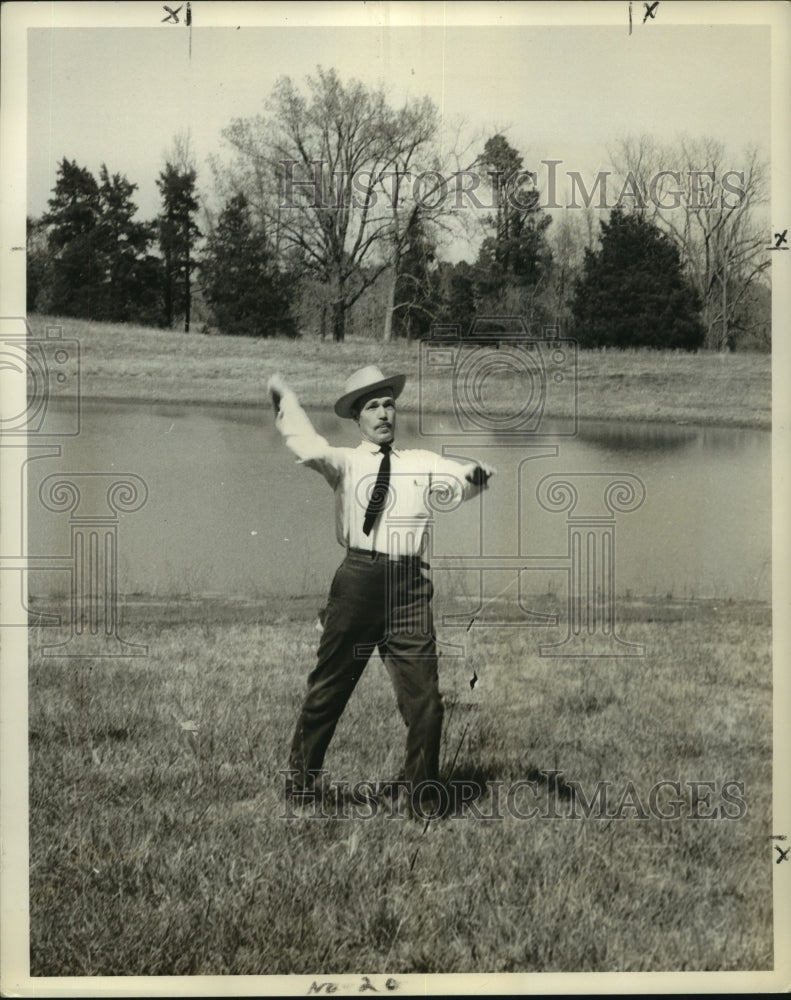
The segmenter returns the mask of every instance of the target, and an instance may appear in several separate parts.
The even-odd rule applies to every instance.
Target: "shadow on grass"
[[[441,776],[441,780],[445,785],[460,784],[469,785],[475,792],[475,799],[486,793],[487,784],[497,782],[502,783],[507,781],[507,776],[510,769],[507,761],[494,759],[483,762],[466,761],[459,764],[453,771]],[[474,786],[477,786],[479,790],[475,790]]]

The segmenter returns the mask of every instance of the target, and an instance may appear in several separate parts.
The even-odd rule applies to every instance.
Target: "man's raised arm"
[[[300,463],[321,472],[334,489],[343,470],[343,453],[341,449],[331,447],[323,436],[318,434],[294,393],[280,373],[276,373],[268,380],[268,388],[276,414],[276,425],[287,446],[297,457]]]

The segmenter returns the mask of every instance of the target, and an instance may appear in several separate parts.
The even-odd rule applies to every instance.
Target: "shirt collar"
[[[370,454],[379,454],[381,446],[364,438],[358,446],[358,450],[364,451]],[[394,445],[391,445],[391,454],[398,455],[399,451]]]

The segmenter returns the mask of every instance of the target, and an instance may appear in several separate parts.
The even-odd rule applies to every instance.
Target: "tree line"
[[[769,349],[770,299],[765,273],[769,261],[755,209],[765,199],[766,169],[754,152],[741,176],[743,197],[735,203],[673,205],[664,197],[682,176],[667,167],[675,155],[646,139],[625,139],[611,159],[631,198],[597,217],[591,192],[553,220],[521,155],[500,132],[461,150],[460,142],[439,144],[439,111],[427,97],[393,108],[384,93],[319,68],[301,89],[288,77],[278,81],[263,116],[233,120],[222,134],[231,158],[211,159],[215,192],[222,206],[216,213],[197,190],[197,171],[186,140],[179,137],[156,180],[162,205],[156,220],[136,221],[135,184],[102,166],[98,176],[63,157],[46,213],[28,221],[28,311],[190,329],[197,313],[204,330],[261,337],[312,333],[341,342],[359,317],[383,340],[425,338],[436,324],[467,326],[476,317],[521,316],[534,337],[554,328],[588,346],[738,349]],[[687,172],[721,180],[725,152],[712,139],[684,145]],[[471,262],[442,260],[450,244],[461,240],[477,249]]]
[[[98,183],[89,170],[65,158],[60,163],[48,211],[39,220],[28,219],[27,310],[113,322],[132,322],[171,329],[177,322],[190,332],[197,274],[200,301],[207,305],[220,332],[257,335],[296,334],[289,312],[289,291],[273,264],[264,235],[252,227],[244,194],[232,197],[215,228],[205,240],[196,220],[200,206],[194,166],[168,160],[156,180],[163,206],[156,220],[136,222],[137,208],[132,197],[137,185],[101,166]]]

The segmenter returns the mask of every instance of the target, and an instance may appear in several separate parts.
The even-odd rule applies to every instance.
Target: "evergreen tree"
[[[639,215],[615,208],[608,222],[602,222],[601,248],[596,253],[586,249],[583,273],[577,284],[572,309],[575,325],[575,335],[582,346],[599,346],[669,348],[696,350],[703,344],[704,330],[699,317],[700,299],[684,277],[677,248],[654,224]]]
[[[48,250],[46,228],[42,219],[35,219],[29,216],[26,220],[26,312],[46,311],[49,304],[52,277],[51,256]]]
[[[476,295],[483,310],[501,311],[508,301],[518,301],[526,289],[537,286],[549,268],[552,257],[544,234],[552,219],[539,206],[539,195],[523,167],[523,159],[502,135],[494,135],[485,145],[478,169],[485,169],[491,177],[494,214],[486,223],[493,232],[483,240],[476,263]]]
[[[48,200],[49,210],[41,219],[48,228],[47,242],[51,260],[51,279],[47,304],[47,310],[60,315],[93,318],[97,308],[97,291],[101,281],[101,268],[96,250],[95,232],[100,216],[99,188],[91,172],[64,157],[58,166],[58,174],[52,197]]]
[[[428,333],[436,312],[436,283],[433,279],[432,269],[435,261],[435,247],[433,241],[428,237],[421,215],[415,211],[411,219],[403,240],[395,289],[393,316],[394,334],[408,340],[420,339]]]
[[[184,314],[185,332],[189,332],[192,300],[191,277],[196,264],[194,249],[196,241],[202,235],[194,219],[199,206],[195,189],[197,174],[193,167],[180,168],[168,161],[157,179],[157,184],[162,197],[163,211],[159,219],[159,241],[164,264],[164,278],[163,293],[165,326],[172,327],[175,317]]]
[[[475,269],[468,263],[463,260],[455,264],[440,262],[435,279],[439,304],[435,322],[448,325],[455,324],[464,329],[468,328],[476,312],[474,292]]]
[[[278,271],[263,231],[253,224],[249,205],[245,195],[240,193],[230,198],[219,217],[215,231],[208,238],[201,265],[202,288],[205,299],[211,309],[214,323],[223,333],[262,337],[277,335],[296,336],[296,329],[290,313],[291,288],[288,279]]]
[[[147,254],[154,237],[154,224],[132,221],[137,209],[131,197],[138,186],[119,174],[110,175],[105,164],[101,166],[99,192],[100,214],[93,241],[100,275],[100,286],[95,307],[95,317],[121,323],[130,320],[149,321],[155,318],[158,306],[158,286],[160,279],[158,261]]]
[[[38,308],[59,314],[114,321],[152,321],[157,315],[159,263],[147,253],[154,234],[152,224],[133,221],[137,208],[131,198],[137,186],[118,174],[110,175],[106,166],[102,165],[98,184],[90,171],[64,158],[59,165],[58,176],[48,210],[40,222],[47,227],[47,261],[37,252],[29,261],[29,297],[32,292]]]

